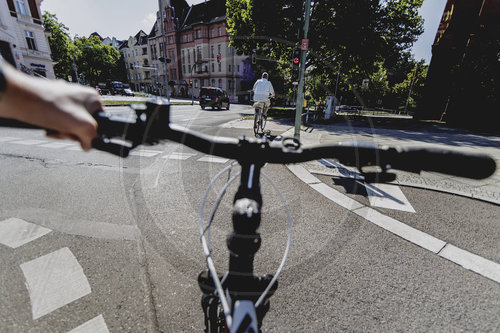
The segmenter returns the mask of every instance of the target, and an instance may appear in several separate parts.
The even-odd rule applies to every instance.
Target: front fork
[[[229,271],[224,278],[222,286],[228,293],[231,298],[230,302],[233,312],[236,301],[251,300],[254,304],[267,287],[272,279],[272,274],[260,277],[255,275],[253,271],[254,257],[261,245],[261,237],[259,233],[261,218],[262,197],[260,187],[260,171],[263,165],[248,163],[242,163],[242,169],[240,185],[234,199],[232,219],[233,223],[233,231],[227,235],[226,243],[230,253],[229,264]],[[216,294],[213,279],[207,270],[200,273],[198,277],[198,282],[203,294],[201,303],[205,316],[205,332],[218,332],[214,329],[220,326],[224,317],[219,308],[219,300]],[[263,303],[256,309],[259,331],[263,319],[270,307],[269,300],[277,288],[276,281]]]

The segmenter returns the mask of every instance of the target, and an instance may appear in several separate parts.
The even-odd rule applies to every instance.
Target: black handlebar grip
[[[394,168],[406,170],[410,170],[415,167],[420,170],[433,171],[463,177],[474,179],[483,179],[493,175],[496,169],[496,163],[494,159],[487,155],[483,154],[474,154],[457,152],[453,151],[429,148],[406,148],[401,151],[400,158],[389,162]]]

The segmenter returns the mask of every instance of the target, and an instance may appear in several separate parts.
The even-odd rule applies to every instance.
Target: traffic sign
[[[309,43],[309,39],[302,39],[301,46],[301,50],[303,51],[307,51],[308,49]]]

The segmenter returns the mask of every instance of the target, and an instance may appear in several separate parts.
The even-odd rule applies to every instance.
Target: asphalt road
[[[84,332],[202,332],[203,322],[196,276],[205,267],[198,234],[198,217],[203,194],[212,177],[232,162],[215,159],[173,143],[144,147],[125,160],[97,151],[83,153],[70,142],[47,139],[42,131],[0,128],[0,189],[0,332],[68,332],[78,327]],[[267,165],[264,170],[278,185],[289,205],[294,222],[292,250],[264,324],[264,332],[364,331],[500,331],[499,284],[440,257],[386,231],[332,202],[295,177],[284,165]],[[497,237],[500,208],[495,205],[437,192],[401,187],[402,192],[414,208],[415,213],[376,208],[381,212],[496,262],[500,262]],[[287,224],[281,202],[268,182],[263,180],[264,217],[261,229],[263,244],[256,257],[256,270],[261,273],[273,273],[279,265],[286,244]],[[199,107],[179,106],[171,111],[174,122],[208,134],[226,136],[251,135],[251,128],[234,128],[224,125],[252,112],[247,106],[232,105],[230,111],[201,111]],[[225,237],[228,232],[232,196],[237,188],[233,183],[220,206],[211,234],[217,268],[222,272],[227,266]],[[352,186],[333,177],[321,176],[322,182],[367,205],[366,193],[352,190]],[[208,196],[208,204],[213,202],[226,177],[215,183]],[[127,115],[126,107],[107,110],[119,118]]]

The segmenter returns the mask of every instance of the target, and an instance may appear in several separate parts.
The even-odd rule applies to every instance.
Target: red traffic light
[[[298,57],[296,57],[293,59],[293,63],[295,64],[299,64],[299,60],[300,61]]]

